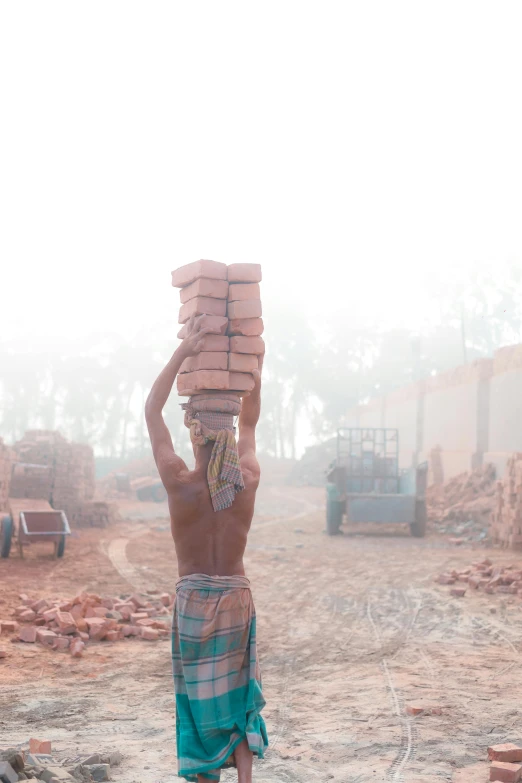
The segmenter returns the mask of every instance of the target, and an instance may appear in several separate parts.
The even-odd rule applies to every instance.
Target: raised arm
[[[162,480],[165,485],[171,480],[177,478],[180,472],[187,469],[186,464],[175,452],[170,433],[163,418],[163,409],[169,397],[176,377],[184,360],[188,357],[200,352],[203,338],[208,333],[214,331],[208,327],[201,328],[201,317],[197,319],[193,317],[188,323],[187,336],[178,347],[171,358],[154,383],[148,396],[145,406],[145,416],[154,457]]]
[[[243,399],[241,412],[239,416],[238,424],[239,428],[238,447],[242,470],[246,470],[250,472],[254,478],[259,478],[260,472],[259,464],[256,457],[256,446],[255,431],[260,416],[261,404],[261,373],[264,356],[259,356],[259,370],[254,370],[253,374],[255,385],[253,391]]]

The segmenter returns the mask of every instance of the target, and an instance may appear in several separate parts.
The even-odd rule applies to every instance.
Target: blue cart
[[[339,428],[337,435],[337,458],[330,466],[327,475],[327,508],[326,531],[329,535],[339,535],[344,516],[351,523],[371,522],[385,524],[408,523],[412,536],[425,537],[427,519],[425,493],[427,481],[427,462],[399,471],[399,430],[386,428]]]

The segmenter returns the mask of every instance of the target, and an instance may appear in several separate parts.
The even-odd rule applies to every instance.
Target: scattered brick
[[[56,615],[56,621],[61,634],[68,634],[76,632],[77,626],[75,621],[71,613],[58,611]]]
[[[56,633],[49,629],[43,628],[37,628],[37,641],[43,645],[46,646],[52,647],[57,637]]]
[[[89,638],[96,641],[100,641],[104,639],[109,629],[105,618],[97,618],[95,617],[86,619],[88,627]]]
[[[29,609],[25,610],[19,614],[19,618],[21,622],[32,622],[36,619],[36,614],[33,610]]]
[[[229,285],[227,281],[219,280],[215,280],[207,278],[200,278],[180,290],[180,302],[184,304],[197,296],[221,299],[227,299],[229,292]]]
[[[229,302],[228,307],[228,315],[229,319],[252,319],[261,317],[262,313],[262,307],[260,299],[256,300],[246,300]]]
[[[417,716],[422,714],[427,715],[442,715],[442,707],[438,705],[429,704],[421,703],[415,703],[406,705],[406,713],[413,716]]]
[[[15,621],[3,620],[0,622],[1,632],[11,633],[15,632],[18,628],[18,623]]]
[[[465,596],[467,591],[465,587],[452,587],[450,594],[454,597],[463,597]]]
[[[198,279],[202,277],[219,280],[227,280],[227,266],[223,263],[210,260],[200,260],[185,265],[177,269],[172,272],[172,286],[181,288],[186,286]]]
[[[497,761],[491,763],[490,772],[490,781],[498,781],[501,783],[517,783],[521,780],[522,774],[522,765],[520,764]]]
[[[139,620],[148,620],[148,614],[145,612],[141,612],[137,613],[132,613],[130,619],[132,624],[137,624]]]
[[[144,639],[154,641],[158,640],[160,635],[158,630],[148,627],[141,627],[141,637]]]
[[[229,283],[259,283],[262,279],[262,272],[260,264],[248,263],[237,263],[229,265],[227,270]]]
[[[78,638],[73,638],[70,645],[70,650],[72,657],[78,658],[82,657],[85,646],[85,642]]]
[[[57,650],[64,650],[69,648],[71,641],[71,639],[65,636],[58,636],[54,643],[53,648]]]
[[[512,743],[504,743],[488,747],[488,757],[490,761],[499,761],[511,763],[522,762],[522,748]]]
[[[29,741],[29,752],[32,754],[45,754],[50,755],[52,751],[51,748],[51,741],[46,739],[42,740],[31,738]]]
[[[18,638],[20,641],[28,643],[35,643],[37,638],[37,628],[34,626],[22,626],[19,631]]]
[[[209,297],[197,297],[190,300],[180,308],[178,322],[184,324],[194,315],[207,315],[223,317],[227,314],[227,304],[225,300],[211,298]],[[256,313],[257,316],[262,313]]]

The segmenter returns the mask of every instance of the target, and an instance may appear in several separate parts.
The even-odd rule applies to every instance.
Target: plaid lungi
[[[222,767],[236,765],[230,757],[236,747],[246,738],[251,751],[262,759],[268,741],[265,724],[260,714],[265,704],[261,688],[261,679],[256,646],[256,620],[249,580],[243,576],[222,577],[194,574],[180,579],[177,584],[173,618],[172,643],[173,672],[176,701],[176,730],[178,765],[178,775],[189,781],[197,781],[198,773],[212,781],[219,781]]]

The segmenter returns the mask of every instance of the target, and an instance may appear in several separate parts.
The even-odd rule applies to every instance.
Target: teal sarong
[[[249,580],[243,576],[222,577],[194,574],[182,578],[177,582],[172,631],[172,654],[176,707],[176,733],[179,776],[196,783],[198,774],[211,781],[219,781],[221,768],[235,766],[233,754],[236,747],[245,739],[253,753],[262,759],[268,742],[265,724],[260,714],[265,704],[261,688],[261,678],[256,645],[256,620]]]

